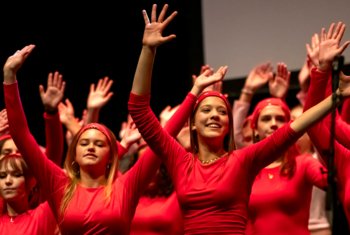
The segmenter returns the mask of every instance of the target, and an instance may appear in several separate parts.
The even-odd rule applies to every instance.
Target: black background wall
[[[36,47],[19,72],[18,81],[23,104],[30,128],[39,143],[44,145],[43,107],[40,98],[38,88],[39,84],[46,84],[48,73],[56,70],[63,74],[63,78],[67,82],[65,97],[70,99],[74,106],[76,116],[81,117],[82,111],[86,106],[86,101],[91,83],[96,83],[98,79],[108,75],[114,82],[112,89],[114,95],[108,104],[101,110],[100,121],[108,126],[118,135],[121,123],[127,119],[127,102],[141,46],[144,23],[141,11],[145,8],[150,15],[152,3],[157,3],[159,11],[165,2],[169,4],[169,12],[176,10],[180,13],[163,34],[175,33],[178,38],[160,47],[157,51],[157,57],[155,63],[152,92],[152,106],[157,114],[167,105],[175,105],[180,103],[191,87],[191,74],[197,74],[203,62],[201,34],[201,13],[200,0],[162,1],[124,1],[108,2],[100,1],[93,3],[86,2],[74,5],[62,1],[48,5],[28,3],[2,9],[1,18],[2,25],[0,41],[0,64],[3,65],[7,58],[17,50],[28,44],[35,44]],[[0,109],[5,108],[2,97],[0,103]],[[3,97],[3,88],[0,95]]]
[[[0,48],[0,64],[3,65],[7,58],[17,50],[28,44],[35,43],[36,47],[19,72],[18,79],[24,109],[32,132],[40,144],[44,145],[43,107],[40,98],[38,88],[39,84],[46,84],[48,72],[58,71],[63,74],[64,79],[67,83],[65,97],[70,99],[74,106],[76,116],[80,117],[85,106],[90,84],[105,76],[109,76],[114,82],[112,89],[114,96],[101,111],[100,120],[114,131],[117,136],[120,129],[121,122],[127,119],[127,102],[138,58],[142,45],[141,41],[144,28],[144,23],[141,11],[145,8],[150,15],[152,3],[157,3],[159,11],[165,2],[169,4],[169,12],[177,10],[178,14],[165,31],[164,35],[175,33],[178,37],[171,42],[161,46],[157,51],[152,88],[152,107],[157,115],[167,105],[175,106],[180,103],[190,89],[192,82],[191,74],[199,74],[200,67],[204,64],[202,30],[201,0],[162,0],[150,1],[142,0],[140,1],[121,1],[114,2],[100,1],[93,3],[68,3],[64,1],[52,2],[48,5],[34,2],[18,3],[1,7],[0,18],[1,25]],[[239,96],[245,78],[224,80],[223,92],[228,95],[231,102]],[[287,101],[292,106],[297,103],[295,96],[299,89],[297,77],[298,71],[292,71],[291,85]],[[253,104],[268,95],[268,91],[266,87],[254,96]],[[5,108],[2,97],[0,103],[0,109]],[[3,98],[3,90],[1,87],[0,94]]]

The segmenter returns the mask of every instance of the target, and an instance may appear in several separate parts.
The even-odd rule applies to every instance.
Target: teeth
[[[215,128],[218,127],[216,128],[221,127],[219,125],[215,124],[209,124],[208,127],[212,127]]]

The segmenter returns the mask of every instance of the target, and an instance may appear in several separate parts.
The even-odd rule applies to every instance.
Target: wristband
[[[254,94],[253,91],[245,88],[244,88],[240,91],[244,94],[249,95],[253,95]]]
[[[332,94],[332,100],[334,104],[334,105],[338,105],[342,100],[343,97],[339,90],[338,90],[333,93]]]

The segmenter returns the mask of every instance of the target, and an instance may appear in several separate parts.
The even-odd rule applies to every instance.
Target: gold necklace
[[[9,216],[10,218],[10,222],[13,223],[14,223],[14,219],[15,221],[16,216]]]
[[[205,164],[210,164],[218,160],[223,157],[224,157],[229,153],[226,153],[221,156],[219,158],[218,156],[212,159],[208,160],[203,160],[198,158],[201,163],[207,165]]]
[[[219,158],[220,160],[220,157],[216,157],[214,158],[209,160],[205,160],[199,159],[202,164],[209,164],[214,162],[218,160]]]

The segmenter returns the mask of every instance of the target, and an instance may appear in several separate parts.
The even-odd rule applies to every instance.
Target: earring
[[[252,136],[254,136],[254,143],[261,141],[260,140],[260,138],[258,134]]]
[[[71,163],[71,165],[72,169],[75,176],[79,176],[80,174],[80,168],[78,163],[74,161]]]

